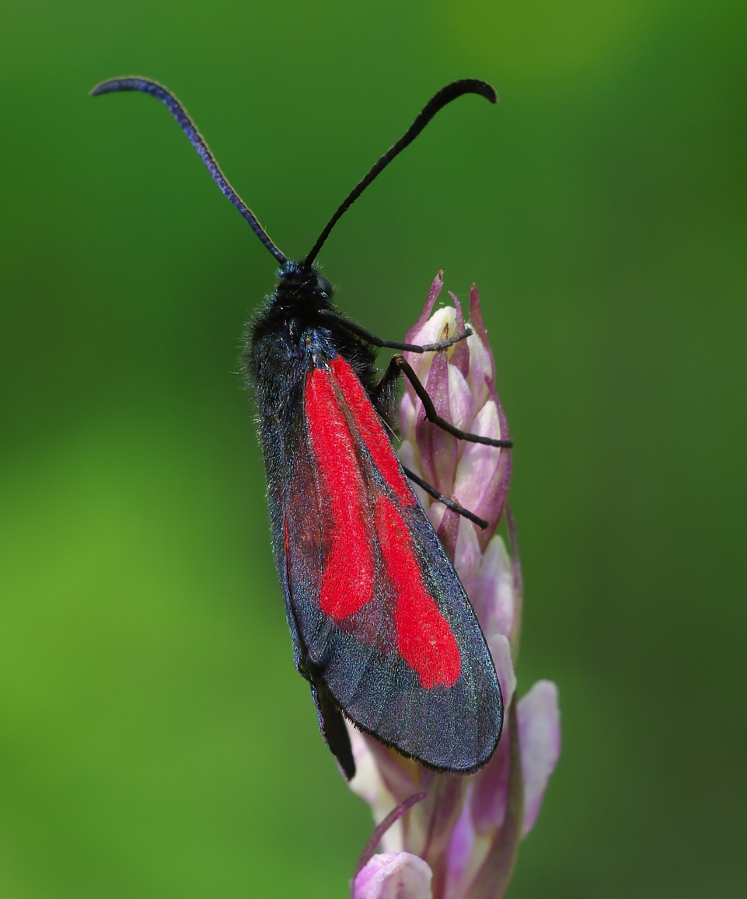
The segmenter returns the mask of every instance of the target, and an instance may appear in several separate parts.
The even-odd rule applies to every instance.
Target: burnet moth
[[[480,80],[460,80],[445,86],[427,104],[404,135],[375,164],[334,213],[305,259],[293,262],[282,253],[226,179],[190,117],[174,95],[152,79],[129,77],[105,81],[92,94],[137,90],[159,99],[170,111],[218,185],[280,265],[277,288],[249,326],[244,361],[258,404],[259,433],[266,469],[273,544],[297,669],[310,684],[323,737],[349,779],[356,771],[345,720],[402,754],[438,771],[468,774],[484,766],[494,753],[501,733],[503,705],[499,682],[486,642],[461,582],[408,481],[413,481],[458,513],[483,526],[487,524],[401,467],[389,438],[394,426],[395,390],[400,372],[409,379],[430,421],[462,439],[497,447],[511,447],[511,441],[466,434],[439,417],[426,391],[402,355],[395,354],[382,377],[374,367],[378,348],[419,353],[440,351],[469,335],[469,330],[434,345],[416,346],[381,340],[337,312],[332,303],[333,288],[314,262],[336,222],[376,177],[448,103],[469,92],[496,103],[494,88]]]

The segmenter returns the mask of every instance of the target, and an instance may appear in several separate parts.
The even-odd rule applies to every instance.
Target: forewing
[[[303,399],[304,419],[293,456],[292,475],[283,485],[283,510],[286,595],[302,654],[326,684],[335,702],[356,725],[402,752],[436,768],[464,772],[478,769],[491,757],[501,732],[502,704],[499,685],[487,646],[461,583],[403,473],[379,417],[349,364],[339,355],[307,374]]]

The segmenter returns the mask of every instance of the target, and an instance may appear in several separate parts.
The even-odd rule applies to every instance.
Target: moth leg
[[[502,448],[510,448],[514,445],[511,439],[495,439],[466,432],[454,426],[438,415],[432,401],[425,388],[408,362],[400,355],[394,355],[387,370],[382,378],[380,384],[391,378],[390,371],[401,371],[408,379],[423,404],[427,420],[461,440]]]
[[[409,469],[403,465],[403,470],[406,476],[420,487],[433,498],[442,503],[450,509],[475,524],[483,530],[487,528],[489,523],[468,510],[455,501],[448,498]]]
[[[433,352],[445,349],[462,340],[472,335],[471,329],[467,326],[464,331],[452,337],[438,343],[423,345],[417,345],[383,340],[359,325],[330,310],[320,310],[319,314],[324,318],[331,320],[349,332],[375,347],[392,349],[417,353]]]
[[[303,676],[309,680],[313,697],[317,710],[319,728],[328,747],[336,758],[347,780],[351,780],[355,776],[356,768],[349,736],[343,715],[335,703],[331,693],[316,667],[307,660],[304,666]]]
[[[347,780],[351,780],[355,776],[356,768],[349,736],[343,715],[334,700],[318,668],[309,660],[306,649],[302,642],[292,603],[287,601],[288,620],[292,637],[297,671],[309,683],[317,712],[318,726],[328,747],[336,758]]]
[[[371,392],[370,399],[379,413],[389,424],[391,428],[395,430],[396,417],[394,410],[396,399],[397,386],[400,376],[400,369],[390,363]]]

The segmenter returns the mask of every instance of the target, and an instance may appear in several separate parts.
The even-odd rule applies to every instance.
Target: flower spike
[[[383,821],[373,835],[385,851],[367,858],[355,881],[354,899],[430,899],[501,899],[508,888],[520,844],[535,824],[547,784],[561,752],[557,686],[550,681],[539,681],[518,700],[515,669],[521,626],[523,586],[515,521],[507,500],[512,464],[511,448],[462,442],[425,419],[423,404],[408,384],[400,405],[400,461],[417,476],[414,487],[466,590],[484,634],[500,682],[506,713],[504,731],[493,758],[483,769],[467,777],[434,773],[349,727],[358,773],[349,786],[371,806],[376,821]],[[439,415],[463,430],[496,439],[509,438],[507,421],[495,388],[496,365],[482,317],[477,287],[469,293],[469,337],[434,354],[405,353],[408,361],[429,393]],[[438,272],[416,325],[407,333],[406,342],[421,345],[441,342],[466,328],[459,298],[450,293],[454,305],[433,310],[443,285],[443,272]],[[417,790],[429,794],[403,817],[400,808]],[[485,530],[453,509],[454,502],[488,522]],[[495,530],[504,514],[510,549]],[[436,489],[427,491],[417,486],[420,479]],[[450,500],[450,506],[438,500],[439,495]]]

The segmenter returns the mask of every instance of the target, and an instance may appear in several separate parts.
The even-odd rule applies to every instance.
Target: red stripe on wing
[[[363,503],[365,488],[351,432],[327,371],[315,367],[308,375],[305,397],[305,407],[311,443],[326,491],[333,523],[330,538],[330,551],[325,561],[320,592],[320,609],[339,621],[358,611],[373,598],[375,567],[371,536]]]
[[[408,528],[393,503],[386,496],[380,495],[376,507],[376,530],[389,577],[394,585],[397,597],[394,617],[399,652],[406,662],[417,672],[422,686],[427,689],[439,686],[451,687],[459,680],[461,667],[459,647],[448,623],[441,613],[435,601],[425,590]]]
[[[415,498],[408,485],[380,419],[363,387],[348,363],[339,355],[330,361],[330,366],[346,404],[353,413],[356,425],[377,469],[398,498],[408,506],[415,505]]]

